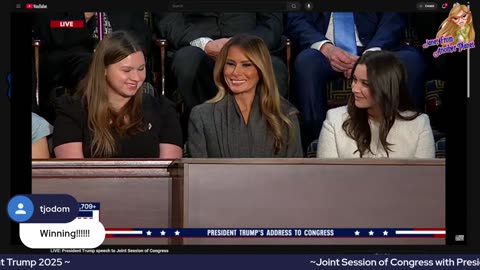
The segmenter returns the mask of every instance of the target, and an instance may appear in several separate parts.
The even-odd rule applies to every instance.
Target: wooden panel
[[[210,160],[193,160],[185,165],[184,203],[185,207],[183,221],[185,227],[244,228],[252,227],[333,228],[408,228],[412,227],[445,228],[445,169],[443,160],[408,161],[396,160],[346,160],[334,162],[330,160],[283,160],[274,164],[271,160],[237,160],[236,162],[216,160],[221,164],[216,164]],[[361,239],[343,238],[291,239],[287,238],[267,239],[223,238],[219,239],[205,238],[184,238],[184,244],[445,244],[444,239],[403,239],[365,238]]]
[[[152,228],[171,227],[311,227],[315,228],[382,227],[422,227],[445,228],[445,160],[374,160],[266,159],[183,159],[175,162],[154,160],[49,160],[32,162],[32,189],[34,193],[65,193],[73,195],[78,201],[97,201],[101,203],[101,220],[106,228],[148,227]],[[444,244],[444,239],[404,239],[366,238],[358,239],[344,238],[290,239],[286,238],[268,239],[209,239],[205,238],[185,239],[177,238],[170,244],[221,244]],[[168,244],[166,239],[159,238],[145,239],[106,239],[105,244]]]
[[[32,189],[33,193],[53,194],[64,193],[74,196],[78,201],[99,202],[101,206],[100,219],[105,228],[162,228],[171,226],[171,179],[167,170],[171,162],[139,160],[131,161],[112,160],[108,161],[51,161],[33,161],[32,166]],[[104,244],[168,244],[167,239],[158,238],[146,239],[120,238],[110,238],[105,240]]]

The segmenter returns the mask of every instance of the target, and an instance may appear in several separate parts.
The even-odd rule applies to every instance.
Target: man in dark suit
[[[53,123],[53,110],[51,106],[52,99],[56,96],[55,88],[60,86],[74,92],[79,82],[86,75],[92,58],[93,52],[99,40],[98,25],[97,16],[99,12],[58,12],[54,13],[36,13],[33,22],[33,27],[34,37],[41,39],[40,74],[40,89],[41,99],[50,101],[41,105],[41,109],[46,115],[47,120]],[[103,34],[105,35],[113,31],[120,30],[128,31],[137,36],[144,47],[146,57],[150,54],[151,33],[144,21],[144,12],[102,12],[103,16]],[[64,21],[79,20],[84,22],[84,27],[80,28],[51,28],[50,21]],[[147,82],[152,77],[147,75]]]
[[[336,77],[342,77],[350,78],[353,65],[362,53],[373,50],[387,50],[395,52],[405,65],[407,70],[409,90],[419,110],[423,110],[425,102],[424,75],[425,65],[422,55],[415,49],[404,42],[405,36],[406,18],[398,13],[348,12],[340,12],[340,15],[351,15],[352,31],[350,35],[353,40],[353,51],[348,52],[345,46],[339,45],[350,37],[343,36],[335,41],[335,36],[341,37],[336,33],[335,26],[338,21],[339,29],[343,19],[334,19],[339,12],[326,12],[321,13],[307,12],[289,12],[287,20],[287,35],[301,50],[295,61],[295,72],[294,77],[295,83],[294,96],[297,105],[302,114],[302,135],[305,146],[318,137],[327,112],[326,82]]]
[[[273,54],[282,48],[283,12],[186,12],[184,13],[156,13],[155,16],[157,29],[161,36],[167,39],[172,60],[171,69],[176,80],[178,89],[185,103],[187,112],[196,105],[200,104],[213,97],[218,92],[213,80],[213,70],[215,59],[226,42],[234,35],[244,33],[256,35],[263,39]],[[280,58],[273,56],[272,61],[280,93],[285,95],[288,87],[288,79],[286,66]]]

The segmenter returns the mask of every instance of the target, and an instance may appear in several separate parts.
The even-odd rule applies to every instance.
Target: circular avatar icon
[[[33,203],[28,197],[21,195],[17,195],[10,199],[10,200],[7,207],[8,213],[11,219],[16,222],[24,222],[28,220],[32,216],[34,211],[34,207]]]

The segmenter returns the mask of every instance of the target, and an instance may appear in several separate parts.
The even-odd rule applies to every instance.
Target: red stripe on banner
[[[218,236],[214,237],[204,236],[187,236],[189,237],[181,236],[162,236],[154,235],[156,236],[134,235],[116,235],[106,234],[105,238],[144,238],[142,239],[149,238],[166,238],[164,239],[173,238],[185,238],[206,239],[206,238],[213,239],[230,239],[234,238],[249,239],[258,239],[262,238],[264,239],[268,239],[272,238],[279,239],[283,238],[284,239],[288,238],[299,239],[299,238],[304,239],[312,239],[316,237],[306,236],[271,236],[267,237],[239,236],[231,236],[233,237],[225,236]],[[446,238],[442,235],[430,235],[426,236],[422,235],[415,236],[411,235],[409,236],[398,237],[394,236],[344,236],[322,237],[317,237],[318,238],[332,238],[341,239],[350,238],[352,239],[357,238],[362,239],[366,239],[370,238],[371,239],[375,238],[377,240],[381,238],[386,239],[394,239],[398,240],[404,238],[413,238],[417,239],[418,238],[422,239],[429,238]]]
[[[436,238],[446,238],[446,235],[444,234],[434,234],[433,237]]]
[[[110,235],[106,234],[106,238],[147,238],[141,235]],[[154,237],[160,238],[160,236],[156,236]],[[149,236],[150,239],[153,236]],[[164,236],[163,236],[163,238],[168,238]]]

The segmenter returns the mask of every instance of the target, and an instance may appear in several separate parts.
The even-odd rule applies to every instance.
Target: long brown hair
[[[256,68],[259,75],[259,80],[256,88],[257,94],[259,92],[261,111],[267,122],[268,127],[274,139],[275,155],[288,143],[284,141],[283,131],[286,127],[291,142],[295,134],[293,124],[289,118],[282,112],[282,99],[279,92],[273,69],[270,53],[267,46],[263,40],[256,36],[244,34],[240,34],[231,38],[223,47],[216,61],[214,71],[214,80],[218,90],[217,95],[207,102],[212,103],[216,103],[223,99],[226,95],[230,93],[229,87],[225,81],[223,73],[227,58],[229,49],[234,46],[242,49],[245,55],[253,64]]]
[[[142,51],[140,44],[133,36],[124,31],[116,31],[105,37],[98,45],[95,52],[86,77],[81,82],[79,92],[82,97],[82,101],[87,108],[88,116],[88,126],[93,136],[90,150],[92,157],[113,157],[118,151],[114,137],[114,132],[120,136],[129,136],[145,130],[144,117],[142,107],[142,97],[143,93],[142,88],[137,91],[136,95],[129,100],[119,111],[114,111],[109,102],[108,95],[108,85],[106,75],[107,66],[117,63],[133,53]]]
[[[413,120],[420,114],[416,109],[408,93],[406,81],[406,71],[404,65],[393,53],[385,51],[376,51],[363,54],[356,63],[351,74],[354,74],[356,67],[360,64],[366,65],[367,71],[367,76],[370,94],[374,99],[380,110],[381,117],[380,121],[379,136],[380,141],[387,155],[392,151],[390,148],[391,144],[387,142],[387,137],[390,130],[397,118],[404,120]],[[355,106],[355,100],[354,95],[350,95],[348,102],[347,109],[349,116],[342,126],[347,135],[356,141],[357,149],[354,153],[359,152],[361,158],[367,151],[373,154],[370,148],[371,139],[372,135],[369,123],[369,116],[367,108],[359,108]],[[406,110],[413,113],[405,114]]]

